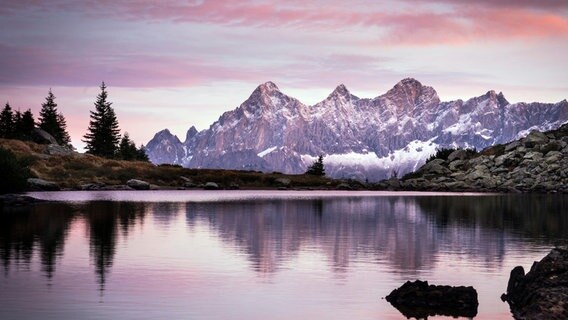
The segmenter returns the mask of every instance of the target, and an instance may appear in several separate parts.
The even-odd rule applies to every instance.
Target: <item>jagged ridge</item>
[[[274,83],[268,82],[257,87],[246,101],[234,110],[226,112],[207,129],[199,132],[193,127],[188,131],[186,139],[183,143],[169,132],[160,131],[148,144],[147,148],[151,162],[180,164],[186,167],[238,169],[302,173],[318,154],[325,154],[326,171],[331,177],[377,180],[412,171],[422,165],[427,157],[440,147],[472,147],[482,149],[488,146],[513,140],[526,135],[531,129],[546,130],[557,128],[568,120],[568,104],[565,100],[555,104],[533,103],[522,103],[510,104],[501,92],[490,91],[483,95],[465,101],[461,100],[441,102],[435,90],[414,79],[408,78],[402,80],[386,93],[373,99],[361,98],[351,94],[344,85],[340,85],[324,100],[312,106],[308,106],[282,93]]]

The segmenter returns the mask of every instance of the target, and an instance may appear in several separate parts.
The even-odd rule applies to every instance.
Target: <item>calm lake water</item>
[[[568,233],[568,197],[560,195],[459,195],[416,193],[281,191],[115,191],[111,192],[76,192],[32,193],[35,197],[66,202],[40,204],[32,208],[5,211],[0,214],[0,319],[405,319],[383,297],[407,280],[423,279],[435,284],[472,285],[478,290],[480,305],[475,319],[511,319],[508,306],[499,299],[505,290],[510,270],[518,264],[526,268],[546,255],[555,244],[566,244]]]

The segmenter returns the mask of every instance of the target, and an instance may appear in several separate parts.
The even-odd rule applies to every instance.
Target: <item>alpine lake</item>
[[[509,306],[499,299],[506,289],[510,271],[519,264],[528,270],[534,261],[542,259],[554,246],[568,244],[568,195],[510,194],[465,194],[402,192],[308,191],[191,191],[85,191],[28,193],[39,199],[54,200],[27,207],[4,209],[0,215],[0,319],[406,319],[383,298],[408,280],[427,280],[430,284],[472,286],[478,291],[479,305],[475,319],[512,319]],[[444,316],[433,316],[428,319],[452,319]]]

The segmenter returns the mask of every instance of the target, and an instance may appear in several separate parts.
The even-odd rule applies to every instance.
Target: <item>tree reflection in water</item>
[[[568,232],[568,197],[559,195],[517,195],[470,197],[464,196],[394,196],[384,197],[351,197],[305,200],[268,200],[192,203],[103,202],[99,201],[77,204],[45,203],[30,207],[3,211],[0,215],[0,258],[6,277],[13,266],[24,270],[29,267],[35,251],[40,260],[42,273],[48,280],[53,277],[72,224],[76,221],[84,222],[87,231],[90,255],[99,287],[103,291],[121,240],[128,241],[133,228],[144,223],[145,216],[151,215],[153,224],[164,225],[172,224],[180,209],[185,207],[185,217],[189,233],[198,222],[206,224],[226,244],[240,250],[248,257],[252,269],[261,274],[270,274],[278,271],[284,264],[300,254],[301,250],[315,250],[324,255],[331,270],[338,274],[346,272],[351,264],[363,257],[367,260],[387,265],[392,272],[401,276],[417,276],[434,267],[441,253],[465,255],[490,269],[498,268],[504,259],[507,244],[514,240],[550,246],[566,240]]]

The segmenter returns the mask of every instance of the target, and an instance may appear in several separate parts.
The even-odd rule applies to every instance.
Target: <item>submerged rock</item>
[[[456,286],[458,287],[446,286],[429,285],[427,281],[416,280],[415,282],[408,281],[399,288],[392,291],[385,299],[401,312],[405,317],[425,318],[432,316],[439,315],[457,317],[474,317],[477,315],[478,301],[477,291],[472,287]]]
[[[539,262],[535,262],[532,266],[530,270],[526,275],[522,266],[517,266],[511,272],[507,288],[507,293],[502,296],[502,300],[508,302],[515,319],[568,319],[568,248],[555,248],[545,257]]]

